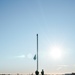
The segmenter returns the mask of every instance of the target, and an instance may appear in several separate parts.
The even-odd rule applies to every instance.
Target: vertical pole
[[[38,33],[37,35],[37,72],[38,70]]]

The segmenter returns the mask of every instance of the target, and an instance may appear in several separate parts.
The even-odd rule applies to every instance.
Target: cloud
[[[26,55],[22,54],[24,55],[20,55],[14,57],[16,58],[29,58],[29,59],[33,58],[32,54],[30,53]]]
[[[70,65],[58,65],[58,68],[55,70],[62,70],[60,69],[65,68],[69,66]]]
[[[18,55],[20,56],[16,56],[16,58],[25,58],[25,55]]]
[[[64,67],[68,67],[70,65],[59,65],[57,66]]]

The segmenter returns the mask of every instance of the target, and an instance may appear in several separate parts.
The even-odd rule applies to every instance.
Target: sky
[[[0,0],[0,73],[35,73],[36,67],[36,59],[34,62],[33,58],[36,53],[36,34],[38,34],[39,44],[39,71],[40,73],[42,69],[44,69],[45,73],[68,73],[75,72],[75,34],[75,0]],[[53,49],[55,53],[54,56],[55,56],[53,59],[53,53],[51,57],[51,51],[53,51]],[[59,49],[60,53],[56,50]],[[58,56],[60,58],[54,58]],[[61,53],[61,57],[60,55]]]

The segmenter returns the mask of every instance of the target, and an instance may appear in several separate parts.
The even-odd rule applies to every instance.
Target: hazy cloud
[[[59,65],[57,66],[64,67],[68,67],[70,65]]]
[[[18,55],[20,56],[16,56],[16,58],[25,58],[25,55]]]
[[[58,68],[55,70],[62,70],[60,69],[65,68],[69,66],[70,65],[58,65]]]

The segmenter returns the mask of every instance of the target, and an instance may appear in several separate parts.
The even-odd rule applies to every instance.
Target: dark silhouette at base
[[[75,75],[75,73],[70,74],[73,75]]]
[[[39,71],[36,70],[35,73],[35,75],[39,75]]]
[[[41,75],[44,75],[44,70],[42,68]]]

